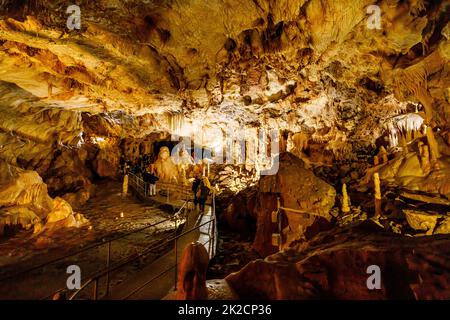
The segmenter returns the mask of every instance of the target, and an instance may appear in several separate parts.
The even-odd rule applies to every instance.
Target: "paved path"
[[[175,258],[175,250],[172,250],[152,263],[146,266],[141,270],[126,280],[121,284],[114,287],[105,299],[121,300],[126,299],[139,300],[143,299],[154,300],[163,299],[174,287],[176,276],[175,263],[180,261],[185,246],[191,242],[198,241],[203,244],[210,254],[210,258],[215,255],[215,243],[209,244],[211,238],[218,239],[212,235],[214,230],[212,222],[178,238],[177,243],[177,254]],[[200,214],[198,210],[193,210],[189,211],[187,219],[182,231],[183,233],[201,224],[209,221],[214,218],[212,210],[210,206],[206,206],[205,214]]]

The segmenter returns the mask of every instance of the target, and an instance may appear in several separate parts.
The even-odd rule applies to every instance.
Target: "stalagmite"
[[[124,198],[127,195],[128,191],[128,182],[129,178],[127,174],[126,176],[125,174],[123,182],[122,195]]]
[[[427,174],[430,172],[431,168],[429,156],[429,149],[427,145],[423,144],[422,143],[419,147],[421,163],[421,167],[424,173]]]
[[[438,151],[438,146],[431,128],[430,127],[426,127],[425,132],[426,130],[426,135],[430,152],[431,161],[435,167],[437,164],[437,160],[440,156],[439,149]]]
[[[52,97],[52,90],[53,86],[52,83],[48,82],[48,96],[49,98]]]
[[[384,146],[381,146],[380,149],[380,154],[382,158],[383,163],[387,163],[388,161],[388,154]]]
[[[408,153],[408,151],[407,142],[405,137],[403,133],[401,133],[400,136],[400,145],[402,148],[402,150],[404,154]]]
[[[374,158],[374,166],[378,166],[379,164],[379,159],[378,155],[375,155]]]
[[[376,171],[373,176],[374,180],[374,192],[375,212],[375,218],[379,218],[380,217],[382,213],[381,208],[381,195],[380,180],[379,175]]]
[[[343,195],[342,202],[342,212],[346,213],[350,212],[350,203],[349,196],[348,196],[346,184],[344,183],[342,186],[342,197]]]

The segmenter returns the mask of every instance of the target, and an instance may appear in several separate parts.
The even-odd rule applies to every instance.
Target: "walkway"
[[[67,275],[66,270],[69,265],[78,265],[82,271],[83,278],[95,273],[106,266],[108,251],[107,244],[105,240],[129,234],[121,239],[112,243],[110,254],[110,263],[114,264],[173,234],[174,222],[170,219],[172,215],[154,205],[137,200],[131,196],[124,198],[121,195],[122,184],[115,182],[101,182],[98,186],[95,196],[85,205],[77,210],[85,215],[90,221],[92,227],[60,229],[55,231],[51,234],[42,234],[40,238],[49,240],[42,245],[38,237],[32,235],[32,231],[22,231],[15,236],[0,243],[0,280],[10,276],[13,277],[0,282],[0,299],[41,299],[66,286]],[[131,265],[117,273],[111,283],[112,288],[117,282],[122,281],[136,272],[136,266]],[[147,257],[147,261],[152,261],[166,252],[167,247],[155,252]],[[156,225],[142,232],[135,232],[149,225]],[[99,290],[101,295],[104,290],[103,283]],[[51,262],[61,257],[67,257],[57,261]],[[29,271],[39,265],[43,267]],[[81,249],[86,251],[78,253]]]
[[[214,257],[216,249],[217,230],[215,225],[214,198],[211,206],[205,206],[205,214],[201,215],[197,209],[188,211],[183,230],[174,244],[174,249],[167,253],[138,272],[119,285],[113,288],[108,296],[103,299],[112,299],[117,300],[130,299],[135,300],[150,299],[161,299],[174,289],[177,275],[177,270],[175,267],[181,259],[185,246],[191,242],[198,241],[203,244],[209,253],[211,258]],[[177,207],[180,203],[174,200],[163,199],[163,202]],[[160,197],[153,197],[148,201],[161,201]],[[141,198],[144,195],[140,194]],[[189,231],[195,228],[197,229]]]

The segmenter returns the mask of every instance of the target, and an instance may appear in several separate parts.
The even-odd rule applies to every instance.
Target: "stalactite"
[[[441,56],[439,47],[438,49],[418,63],[405,69],[396,70],[394,73],[395,94],[403,100],[405,99],[402,89],[406,89],[407,93],[412,93],[420,103],[424,106],[425,114],[425,124],[430,126],[433,115],[433,99],[428,90],[427,85],[427,79],[429,75],[441,69],[446,64],[446,59]],[[429,145],[432,162],[436,165],[437,160],[440,156],[437,144],[431,128],[426,131],[427,140]]]
[[[393,118],[388,122],[387,127],[389,131],[389,141],[391,147],[396,147],[400,141],[403,146],[412,140],[413,133],[419,132],[422,127],[424,120],[419,114],[415,113],[407,113],[409,114],[400,115]],[[402,137],[404,137],[404,142],[402,138]]]
[[[173,133],[178,135],[181,134],[182,129],[184,125],[184,114],[181,110],[181,112],[173,112],[167,113],[168,124],[169,130]]]

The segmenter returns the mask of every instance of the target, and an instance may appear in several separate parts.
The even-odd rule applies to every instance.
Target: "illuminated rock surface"
[[[0,0],[0,229],[3,260],[21,262],[8,254],[23,250],[23,256],[37,259],[34,250],[60,246],[73,248],[92,237],[90,225],[102,236],[134,228],[140,223],[123,223],[119,216],[147,218],[141,206],[120,195],[123,168],[133,172],[146,155],[147,165],[152,163],[161,181],[191,182],[194,175],[207,174],[216,193],[219,224],[245,237],[245,245],[233,247],[219,243],[217,263],[212,260],[213,275],[227,276],[225,271],[244,267],[248,260],[238,255],[266,257],[281,248],[287,251],[250,264],[229,279],[242,299],[258,293],[267,298],[397,298],[448,298],[448,255],[445,246],[450,228],[450,8],[448,1],[384,0],[375,2],[381,12],[380,28],[371,28],[370,0],[304,0],[140,1],[77,1],[81,11],[81,30],[68,30],[66,0]],[[280,137],[263,143],[272,153],[274,141],[279,141],[279,170],[272,175],[260,176],[265,159],[242,161],[238,142],[229,148],[224,137],[232,134],[234,139],[258,137],[258,130],[274,130]],[[357,261],[372,262],[373,257],[381,260],[379,265],[410,276],[371,296],[361,287],[365,272]],[[221,153],[232,158],[228,163],[192,164],[192,151],[204,147],[208,159]],[[169,155],[181,138],[202,136],[203,142],[192,144],[180,161]],[[349,226],[373,218],[384,233],[375,228],[370,233]],[[302,211],[281,210],[281,231],[273,218],[279,196],[281,206]],[[255,140],[246,141],[243,148],[250,155],[255,149]],[[352,271],[357,273],[354,287],[346,281]],[[248,252],[219,252],[236,248],[248,248]],[[432,253],[433,249],[444,255],[441,259]],[[439,294],[435,281],[443,283]],[[343,283],[350,285],[349,292],[344,292]],[[258,276],[258,287],[250,286]],[[221,271],[219,263],[230,264]]]
[[[385,233],[374,224],[365,223],[323,233],[308,242],[268,257],[264,260],[257,260],[249,264],[239,272],[230,275],[225,279],[241,299],[316,299],[321,298],[340,299],[446,299],[449,295],[449,235],[423,238],[393,237]],[[372,265],[380,266],[381,272],[381,290],[369,290],[367,286],[368,273],[367,268]]]

